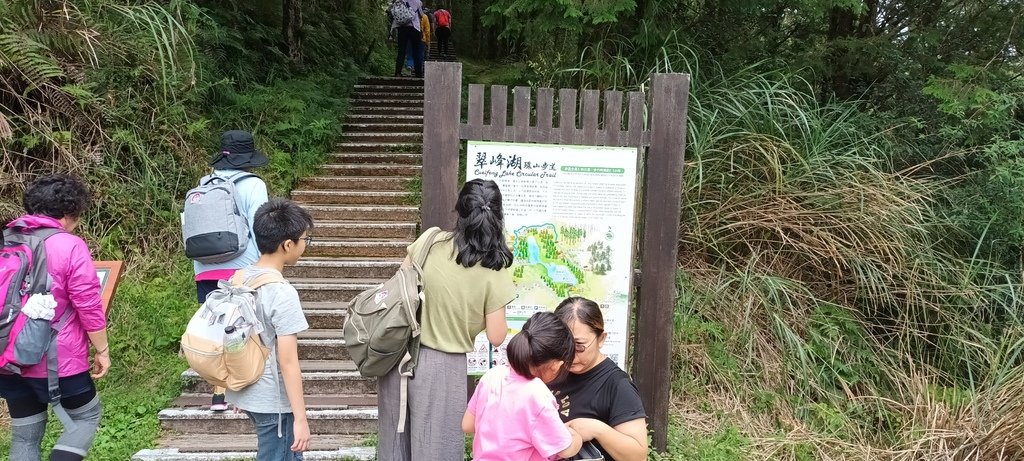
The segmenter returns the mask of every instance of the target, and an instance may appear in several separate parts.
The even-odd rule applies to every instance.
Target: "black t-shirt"
[[[565,422],[579,418],[591,418],[599,420],[612,427],[637,419],[647,417],[638,390],[626,372],[621,369],[609,357],[591,369],[580,375],[570,374],[564,379],[552,383],[550,387],[558,403],[560,417]],[[594,444],[604,455],[607,461],[614,461],[595,439]]]

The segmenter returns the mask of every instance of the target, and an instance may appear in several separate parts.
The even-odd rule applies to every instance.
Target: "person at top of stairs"
[[[397,30],[398,48],[394,77],[401,77],[402,67],[408,53],[413,53],[415,66],[414,67],[415,77],[423,78],[423,58],[415,54],[422,39],[421,21],[422,11],[422,0],[394,0],[389,11],[392,18],[391,30]],[[396,13],[404,9],[412,10],[411,18]]]
[[[462,460],[464,456],[464,440],[461,423],[466,407],[466,353],[474,350],[475,336],[485,330],[489,342],[496,347],[502,344],[507,334],[505,307],[515,297],[512,275],[508,268],[513,263],[513,254],[505,241],[501,193],[494,181],[477,179],[465,183],[456,202],[457,220],[453,232],[441,232],[428,250],[422,277],[424,302],[420,307],[421,341],[415,378],[407,381],[407,413],[405,432],[398,433],[402,393],[402,378],[398,365],[378,381],[379,461],[404,461],[415,459],[438,461]],[[408,247],[408,255],[418,255],[425,244],[425,233]],[[403,264],[413,264],[407,256]]]
[[[434,16],[436,24],[436,28],[434,32],[438,40],[439,50],[441,55],[448,53],[450,37],[452,32],[451,27],[451,14],[448,10],[441,8],[434,11]]]
[[[308,449],[311,435],[306,415],[303,385],[299,363],[297,334],[309,329],[296,288],[287,283],[268,283],[257,288],[258,308],[256,314],[265,328],[260,335],[263,343],[272,350],[259,381],[236,391],[226,391],[237,408],[244,411],[253,423],[257,437],[257,461],[302,460],[301,453]],[[255,264],[240,270],[247,280],[266,274],[280,276],[285,266],[296,264],[312,240],[309,234],[313,227],[313,220],[307,211],[287,199],[275,198],[263,205],[257,210],[252,230],[262,255]]]
[[[257,176],[249,173],[252,169],[262,167],[269,163],[268,156],[255,149],[253,136],[249,132],[235,130],[224,132],[221,137],[221,147],[219,152],[215,154],[210,162],[213,172],[200,179],[199,184],[204,185],[218,178],[226,178],[233,183],[235,191],[235,205],[239,213],[245,217],[247,223],[253,223],[257,209],[268,201],[267,187],[264,181]],[[244,251],[236,257],[227,261],[216,263],[206,263],[193,260],[198,303],[204,303],[208,294],[217,288],[219,280],[229,280],[236,270],[255,263],[260,255],[253,233],[249,231],[246,236],[248,240]],[[212,411],[225,411],[228,407],[223,388],[218,387],[214,389],[211,407]],[[183,215],[183,226],[190,225],[186,221]],[[188,200],[193,200],[191,192]]]

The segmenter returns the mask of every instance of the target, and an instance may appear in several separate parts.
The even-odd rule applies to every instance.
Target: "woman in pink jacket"
[[[90,204],[89,190],[81,180],[66,175],[53,175],[39,178],[28,186],[24,195],[24,206],[27,213],[6,226],[15,232],[31,232],[38,229],[51,228],[61,231],[45,240],[47,272],[51,278],[51,293],[56,304],[52,324],[56,327],[66,311],[72,310],[57,334],[58,371],[61,405],[71,420],[54,446],[50,461],[78,461],[84,459],[94,439],[101,415],[101,406],[93,380],[105,376],[110,366],[105,314],[102,308],[100,285],[88,247],[82,239],[72,233]],[[14,374],[0,374],[0,397],[6,400],[11,419],[11,441],[10,460],[37,461],[41,459],[41,443],[46,427],[48,402],[47,364],[45,359],[39,364],[23,368],[21,376]],[[90,344],[94,350],[91,367],[89,359]]]

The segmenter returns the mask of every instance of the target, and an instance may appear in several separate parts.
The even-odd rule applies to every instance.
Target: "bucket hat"
[[[209,165],[215,169],[245,169],[261,167],[269,163],[268,156],[255,149],[254,137],[248,132],[239,130],[225,131],[221,137],[221,151],[213,155]]]

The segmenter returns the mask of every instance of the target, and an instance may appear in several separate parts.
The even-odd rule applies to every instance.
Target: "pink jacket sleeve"
[[[69,259],[68,277],[66,283],[66,291],[73,307],[77,312],[79,321],[86,332],[95,332],[106,328],[106,317],[102,307],[102,301],[99,281],[94,264],[87,246],[83,240],[75,238],[76,241],[70,252]]]

